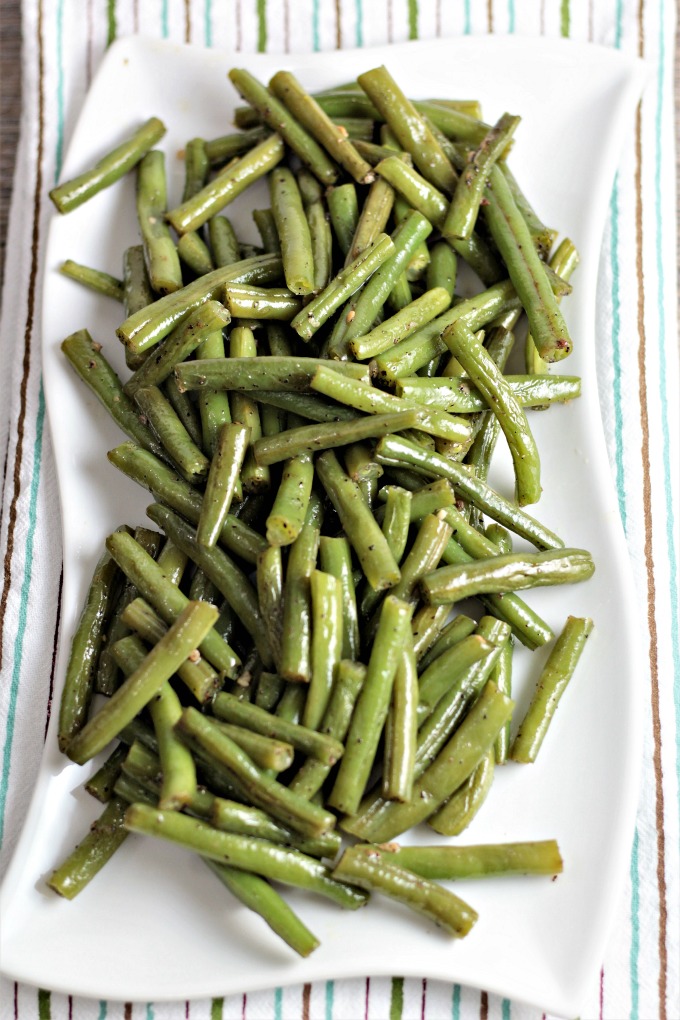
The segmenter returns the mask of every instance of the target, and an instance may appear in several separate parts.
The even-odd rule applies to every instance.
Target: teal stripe
[[[616,0],[615,23],[615,34],[614,47],[617,49],[621,49],[623,18],[623,0]]]
[[[204,15],[204,41],[206,47],[211,47],[213,44],[212,29],[212,0],[205,0]]]
[[[100,1000],[99,1005],[99,1011],[98,1015],[97,1020],[106,1020],[108,1009],[106,1001]]]
[[[356,24],[356,44],[359,48],[363,46],[363,13],[362,0],[355,0]]]
[[[456,984],[453,988],[452,999],[452,1020],[460,1020],[461,990],[460,986]]]
[[[516,16],[515,5],[514,0],[508,0],[508,27],[510,33],[514,33],[516,25]]]
[[[334,1006],[334,981],[331,980],[326,982],[325,989],[325,1020],[333,1020]]]
[[[618,174],[615,179],[610,202],[611,235],[612,307],[612,356],[614,416],[615,466],[615,476],[619,509],[624,531],[627,530],[627,512],[625,492],[624,457],[623,446],[623,411],[621,373],[621,349],[620,342],[621,322],[620,299],[620,270],[618,253],[619,243],[619,197]]]
[[[658,282],[657,303],[659,314],[659,328],[658,341],[660,361],[660,393],[661,411],[660,416],[663,440],[664,486],[666,509],[666,526],[669,572],[669,596],[671,611],[671,643],[674,671],[674,699],[676,730],[676,771],[680,777],[680,637],[678,633],[678,578],[676,545],[677,535],[672,495],[670,452],[670,439],[668,427],[668,407],[667,374],[664,370],[664,349],[666,330],[665,303],[665,268],[663,254],[663,214],[661,180],[661,172],[663,156],[662,128],[663,114],[663,89],[666,57],[664,27],[664,5],[662,0],[659,27],[658,98],[655,122],[656,141],[655,150],[656,160],[655,183],[656,239],[656,255]]]
[[[408,0],[408,13],[409,35],[409,40],[414,40],[418,39],[418,19],[419,15],[418,0]]]
[[[145,1020],[154,1020],[155,1016],[154,1008],[152,1003],[147,1003],[146,1008],[146,1015]]]
[[[501,1010],[502,1020],[511,1020],[511,1002],[507,999],[503,999],[501,1005]]]
[[[57,8],[56,27],[57,57],[57,85],[56,94],[57,116],[57,135],[55,159],[55,183],[57,183],[61,172],[63,157],[64,111],[64,83],[63,60],[63,11],[64,5],[63,0],[59,0]]]
[[[282,1020],[282,1016],[283,992],[282,988],[279,987],[275,989],[274,996],[274,1020]]]
[[[319,0],[314,0],[313,9],[312,32],[313,30],[313,50],[317,53],[320,49],[320,36],[319,13]]]
[[[471,0],[464,0],[464,34],[471,34]]]
[[[26,541],[24,575],[21,589],[18,626],[14,647],[13,667],[10,685],[10,693],[5,742],[2,761],[2,774],[0,778],[0,847],[3,843],[5,812],[11,764],[11,755],[16,717],[16,708],[24,642],[27,622],[27,613],[33,564],[34,543],[37,512],[37,500],[41,468],[43,432],[45,408],[43,388],[41,379],[38,398],[38,408],[36,420],[36,435],[33,451],[33,465],[30,489],[28,523],[28,533]]]
[[[163,38],[169,38],[169,19],[168,0],[162,0],[161,5],[161,30]]]
[[[632,891],[631,896],[631,938],[630,961],[631,1003],[630,1020],[639,1020],[639,975],[638,971],[640,930],[639,917],[639,876],[638,857],[639,839],[638,830],[636,826],[632,850],[630,870]]]

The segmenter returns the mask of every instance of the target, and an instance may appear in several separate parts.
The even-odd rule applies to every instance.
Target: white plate
[[[458,943],[394,905],[377,901],[356,915],[296,892],[288,897],[323,944],[309,960],[297,960],[261,923],[222,892],[200,861],[172,847],[132,837],[92,885],[74,903],[61,900],[44,887],[44,879],[98,812],[98,805],[79,790],[87,772],[58,755],[53,717],[31,810],[3,889],[2,967],[9,976],[50,989],[99,998],[150,1001],[215,996],[290,983],[368,974],[425,976],[472,985],[561,1014],[576,1015],[599,963],[629,854],[641,747],[639,672],[631,578],[602,433],[594,367],[594,310],[601,235],[618,155],[645,77],[642,64],[608,50],[561,41],[479,38],[405,44],[382,49],[301,56],[232,55],[133,38],[112,45],[88,96],[64,168],[64,179],[83,169],[153,113],[165,119],[171,194],[178,197],[183,175],[177,152],[195,134],[209,138],[228,131],[236,96],[224,75],[233,64],[245,64],[263,80],[280,67],[293,68],[310,88],[328,87],[384,61],[410,95],[479,96],[489,120],[507,109],[523,116],[512,157],[512,167],[543,219],[574,239],[583,257],[574,294],[564,305],[576,348],[564,371],[583,375],[583,399],[532,418],[543,455],[545,493],[536,514],[571,545],[592,549],[598,570],[589,584],[528,596],[556,630],[569,613],[593,616],[597,627],[536,766],[501,768],[491,795],[464,842],[557,838],[566,861],[560,879],[499,879],[465,885],[463,892],[481,916],[470,937]],[[122,439],[101,408],[76,379],[58,350],[62,338],[85,325],[121,370],[123,361],[114,333],[121,310],[60,276],[55,269],[65,256],[119,274],[122,249],[137,242],[131,177],[66,217],[54,217],[47,248],[43,335],[44,377],[62,501],[65,570],[56,705],[74,623],[104,537],[121,522],[143,523],[148,497],[109,466],[103,453]],[[545,653],[517,654],[518,714],[522,711]],[[243,237],[254,240],[248,197],[229,210]],[[498,476],[501,487],[511,486],[507,460]],[[415,839],[432,842],[425,828]]]

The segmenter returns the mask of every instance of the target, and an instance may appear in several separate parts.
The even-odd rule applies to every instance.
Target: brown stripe
[[[642,115],[640,104],[636,110],[635,133],[635,176],[636,198],[635,216],[636,234],[636,267],[638,290],[637,320],[639,337],[638,356],[640,416],[642,439],[641,445],[643,510],[645,526],[644,546],[647,578],[647,618],[650,636],[649,651],[651,691],[652,726],[654,739],[653,760],[655,783],[655,816],[657,835],[657,882],[659,898],[659,925],[658,944],[659,966],[658,988],[659,994],[659,1020],[667,1020],[667,894],[665,866],[664,802],[658,660],[658,634],[656,620],[656,592],[653,551],[652,489],[650,471],[650,449],[646,365],[646,335],[644,317],[643,214],[642,191]],[[639,28],[638,54],[642,59],[645,55],[644,12],[644,0],[639,0],[637,16]]]
[[[14,981],[14,991],[13,998],[14,1012],[14,1016],[15,1020],[18,1020],[19,1013],[18,1012],[18,983]]]
[[[336,26],[336,49],[341,49],[343,44],[342,31],[342,21],[341,0],[335,0]]]
[[[131,1002],[124,1002],[124,1020],[132,1020],[132,1011],[133,1007]]]
[[[301,1020],[310,1020],[310,1008],[311,988],[311,984],[305,983],[302,990],[302,1003]]]
[[[53,644],[50,675],[44,735],[44,739],[46,739],[51,713],[57,652],[60,627],[62,591],[63,585],[63,562],[60,574],[57,599],[57,608],[53,640]]]
[[[494,19],[493,4],[493,0],[488,0],[487,5],[487,29],[490,34],[494,31]]]
[[[394,41],[393,36],[393,9],[392,0],[387,0],[387,20],[388,38],[388,42],[391,43]]]
[[[191,0],[184,0],[185,18],[185,25],[184,34],[186,43],[190,43],[192,38],[191,15]]]
[[[290,53],[290,17],[289,0],[284,0],[283,22],[284,44],[284,49],[286,53]]]
[[[24,330],[25,341],[20,388],[20,406],[16,427],[17,439],[12,479],[13,489],[8,518],[7,545],[3,568],[3,589],[0,598],[0,669],[2,666],[2,654],[5,619],[8,599],[12,581],[12,565],[17,517],[17,506],[21,490],[21,471],[25,431],[27,389],[30,370],[32,335],[34,320],[39,253],[41,199],[43,183],[42,176],[44,113],[44,88],[43,11],[42,0],[38,0],[37,31],[38,63],[38,142],[36,154],[36,178],[33,205],[30,270],[27,294],[27,312]]]
[[[480,997],[480,1020],[488,1020],[489,1006],[488,993],[482,990]]]

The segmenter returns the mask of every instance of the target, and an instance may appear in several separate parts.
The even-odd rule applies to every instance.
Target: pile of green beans
[[[237,111],[238,132],[216,139],[191,138],[185,148],[186,179],[180,202],[169,208],[164,156],[154,145],[166,128],[153,118],[94,167],[50,193],[64,214],[136,167],[140,244],[125,250],[121,279],[68,259],[61,272],[123,306],[118,330],[130,376],[121,381],[100,343],[84,327],[61,344],[69,363],[128,437],[107,455],[114,466],[152,495],[147,517],[159,530],[124,525],[106,538],[73,639],[59,711],[58,746],[76,764],[99,761],[86,789],[104,804],[102,817],[47,882],[68,899],[80,892],[133,831],[198,852],[221,883],[302,957],[319,943],[270,882],[304,888],[354,910],[374,892],[397,899],[456,937],[466,936],[478,918],[474,909],[438,882],[496,874],[555,875],[564,866],[555,842],[403,848],[394,839],[421,822],[447,838],[464,832],[482,807],[499,765],[535,762],[593,624],[571,615],[558,636],[523,596],[534,587],[586,581],[594,562],[522,508],[541,498],[540,459],[526,413],[579,397],[579,378],[548,373],[573,347],[558,303],[579,260],[574,245],[541,223],[506,166],[509,144],[521,121],[509,113],[487,126],[476,102],[410,102],[385,67],[367,71],[353,84],[314,96],[287,70],[265,85],[238,68],[228,76],[248,106]],[[546,644],[551,650],[523,720],[513,719],[512,657],[517,640],[531,651]],[[241,240],[224,211],[261,178],[268,182],[271,208],[251,210],[261,243]],[[491,455],[501,432],[513,457],[517,498],[508,500],[487,482]],[[516,328],[524,315],[529,323],[523,366],[507,371]],[[469,266],[459,295],[456,281],[463,261]],[[340,831],[362,843],[342,848]],[[513,551],[514,538],[534,548]]]

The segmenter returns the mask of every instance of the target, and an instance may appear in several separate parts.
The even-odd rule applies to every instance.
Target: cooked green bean
[[[277,773],[284,771],[293,763],[294,753],[292,746],[283,742],[272,739],[244,728],[227,723],[222,723],[220,727],[252,760],[259,768]]]
[[[430,715],[438,702],[471,667],[491,654],[497,646],[478,633],[471,633],[445,648],[425,666],[421,667],[417,713],[419,725]],[[459,628],[460,633],[468,628]]]
[[[407,802],[412,798],[414,767],[417,739],[418,676],[413,643],[407,641],[396,670],[392,691],[391,702],[385,726],[385,739],[382,795],[385,799]]]
[[[125,839],[128,833],[123,824],[127,803],[115,796],[106,806],[99,818],[91,825],[86,835],[74,850],[55,870],[47,881],[48,886],[61,896],[71,900],[91,881],[112,856]]]
[[[319,570],[313,570],[310,580],[312,620],[311,657],[311,677],[303,714],[303,724],[312,729],[318,729],[327,707],[342,654],[343,627],[342,614],[343,608],[342,583],[332,575]]]
[[[100,768],[96,771],[84,785],[86,791],[102,803],[109,803],[114,793],[114,786],[121,772],[122,761],[126,758],[128,751],[127,747],[122,743],[117,745]]]
[[[124,288],[123,281],[103,271],[95,269],[68,259],[60,265],[59,270],[62,274],[80,283],[94,291],[119,301],[124,301]]]
[[[302,528],[310,496],[314,472],[312,457],[309,453],[302,452],[286,461],[282,473],[280,485],[266,523],[266,533],[268,544],[276,546],[290,545],[298,536]]]
[[[557,640],[543,669],[531,702],[510,750],[509,758],[513,761],[527,763],[535,761],[559,702],[573,674],[593,627],[593,622],[588,618],[578,618],[570,616]]]
[[[289,321],[297,315],[301,307],[300,300],[289,290],[285,288],[262,288],[244,284],[228,284],[225,289],[224,303],[233,318]]]
[[[354,814],[359,807],[376,754],[382,730],[388,714],[394,678],[404,649],[411,638],[410,623],[413,610],[409,604],[388,595],[383,602],[364,683],[355,707],[346,741],[345,751],[328,802],[331,806],[345,813]]]
[[[466,829],[483,804],[490,790],[494,775],[495,759],[495,750],[491,749],[482,759],[473,772],[465,782],[437,812],[428,819],[428,823],[436,832],[449,836],[458,835]]]
[[[249,129],[232,133],[209,140],[205,143],[205,153],[212,166],[224,165],[237,156],[241,156],[267,137],[270,131],[264,126],[259,124]]]
[[[281,647],[281,638],[283,622],[283,569],[281,551],[280,546],[270,546],[258,556],[256,576],[257,592],[259,607],[262,618],[267,621],[270,635],[270,642],[275,663],[280,663]]]
[[[155,698],[151,700],[149,707],[158,743],[162,780],[158,805],[162,809],[179,809],[189,803],[196,790],[196,770],[194,761],[189,750],[177,735],[174,728],[181,715],[182,707],[177,695],[170,684],[166,682],[162,686]]]
[[[280,162],[284,154],[284,145],[278,134],[271,134],[226,167],[196,194],[168,212],[167,218],[176,231],[180,234],[196,230],[231,202],[254,182],[264,176]]]
[[[396,380],[396,395],[419,401],[431,407],[459,414],[483,411],[489,406],[478,391],[464,375],[434,378],[405,377]],[[504,379],[521,407],[538,407],[549,403],[564,402],[578,398],[581,394],[581,379],[575,376],[563,376],[505,375]]]
[[[310,649],[311,635],[310,577],[315,567],[319,543],[319,521],[320,503],[314,498],[308,503],[303,526],[291,547],[287,567],[284,591],[284,609],[280,673],[287,680],[308,683],[311,675]]]
[[[438,515],[427,515],[422,520],[416,537],[407,557],[400,565],[401,578],[391,590],[391,595],[411,603],[417,601],[417,586],[425,576],[431,576],[432,565],[439,563],[443,550],[451,536],[452,530],[448,523]]]
[[[216,447],[211,463],[197,527],[197,539],[200,544],[210,547],[215,545],[221,532],[232,502],[250,440],[250,428],[239,424],[225,424],[219,429]]]
[[[369,373],[366,367],[347,362],[328,362],[322,359],[287,356],[264,356],[266,357],[217,359],[199,363],[185,362],[177,366],[175,373],[180,390],[223,390],[245,392],[256,389],[289,391],[308,390],[317,367],[324,366],[337,373],[365,381],[369,380]]]
[[[50,190],[50,198],[60,213],[68,213],[122,177],[134,167],[165,133],[165,125],[157,118],[153,117],[144,123],[132,136],[99,160],[93,168]]]
[[[280,242],[286,284],[291,292],[298,295],[308,295],[314,292],[314,266],[311,237],[296,178],[287,167],[279,167],[269,175],[269,185],[272,210]]]
[[[560,244],[550,259],[548,265],[561,279],[568,281],[579,264],[580,258],[578,251],[573,243],[566,237]],[[539,354],[530,332],[528,332],[525,343],[525,363],[527,372],[542,375],[548,372],[548,364]],[[558,303],[561,298],[557,297]]]
[[[380,490],[381,494],[386,492],[385,501],[385,513],[382,524],[382,528],[395,561],[401,563],[408,539],[411,517],[412,494],[407,490],[397,486],[387,486]]]
[[[172,239],[166,222],[167,192],[164,154],[159,150],[152,149],[139,161],[137,177],[137,212],[148,275],[154,291],[162,295],[174,292],[182,288],[182,274],[176,247]]]
[[[412,623],[412,633],[416,657],[419,664],[427,654],[437,640],[449,615],[448,607],[441,607],[423,606],[415,614]]]
[[[177,252],[180,258],[196,276],[203,276],[214,270],[215,267],[210,250],[198,233],[192,231],[182,235],[179,239],[177,245]]]
[[[343,257],[346,257],[350,249],[359,217],[359,212],[355,184],[348,183],[335,187],[329,188],[326,196],[333,233],[336,239]]]
[[[405,869],[392,863],[382,854],[361,848],[352,848],[345,851],[340,861],[335,867],[333,875],[340,879],[382,894],[396,900],[435,923],[453,937],[460,938],[468,934],[478,918],[476,911],[453,893],[439,885],[417,876]]]
[[[502,692],[508,696],[512,696],[513,641],[512,636],[503,647],[491,673],[490,678]],[[508,757],[510,745],[510,721],[499,732],[494,748],[496,764],[504,764]]]
[[[157,386],[140,386],[135,390],[134,399],[142,414],[152,427],[165,449],[180,472],[189,484],[200,482],[206,477],[210,461],[194,442],[169,401]]]
[[[208,222],[208,231],[213,261],[218,268],[223,268],[239,262],[241,258],[239,245],[232,224],[225,216],[215,215]],[[278,252],[271,253],[278,256]]]
[[[430,846],[401,846],[393,842],[384,846],[365,848],[378,852],[387,859],[427,879],[440,880],[451,880],[511,874],[530,875],[557,875],[563,871],[563,863],[556,840],[547,840],[532,842],[460,846],[456,845]]]
[[[434,661],[446,651],[472,634],[476,627],[475,621],[463,614],[459,614],[442,628],[439,634],[419,660],[419,669],[422,674]]]
[[[138,713],[158,692],[162,686],[207,635],[218,616],[217,609],[208,603],[194,602],[188,604],[158,643],[149,653],[139,669],[129,676],[106,703],[68,743],[67,754],[73,761],[82,764],[100,752]]]
[[[350,543],[345,536],[334,537],[321,536],[319,549],[321,569],[339,580],[341,585],[343,633],[341,659],[356,659],[359,653],[360,639]]]
[[[424,325],[444,312],[450,304],[450,297],[444,287],[426,291],[423,295],[407,304],[395,314],[364,334],[351,339],[349,346],[358,360],[366,360],[384,352],[414,333]]]

